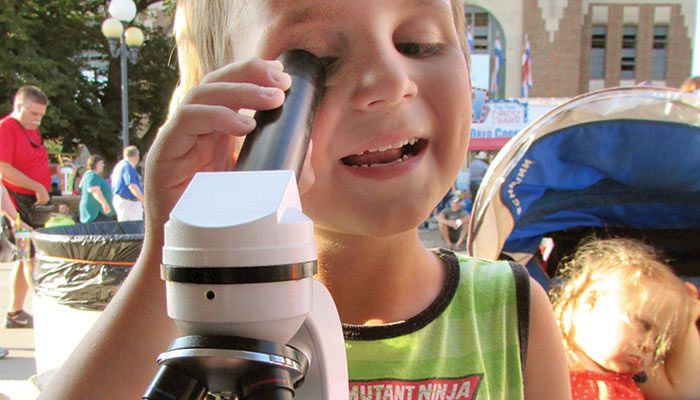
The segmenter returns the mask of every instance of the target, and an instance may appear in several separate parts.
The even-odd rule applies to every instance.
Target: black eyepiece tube
[[[292,78],[292,83],[283,105],[277,109],[257,112],[255,117],[257,124],[255,130],[246,136],[234,170],[241,171],[284,170],[294,170],[298,181],[304,160],[308,148],[316,110],[325,86],[325,69],[320,59],[305,50],[292,50],[282,54],[279,59],[284,65],[284,69]]]

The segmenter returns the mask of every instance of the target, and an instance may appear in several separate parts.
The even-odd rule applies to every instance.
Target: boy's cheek
[[[310,141],[309,148],[306,154],[299,181],[298,186],[300,195],[302,195],[311,189],[315,181],[315,175],[312,164],[311,158],[313,147],[313,141]]]

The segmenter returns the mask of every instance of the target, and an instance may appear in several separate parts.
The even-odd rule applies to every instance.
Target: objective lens
[[[241,395],[241,400],[293,400],[295,391],[291,376],[287,370],[280,368],[271,368],[254,371],[239,379],[239,391]]]

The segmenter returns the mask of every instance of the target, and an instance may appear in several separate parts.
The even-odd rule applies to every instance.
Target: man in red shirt
[[[48,162],[48,154],[38,128],[45,113],[48,105],[48,98],[39,88],[32,86],[22,86],[15,95],[13,112],[0,120],[0,172],[3,178],[2,182],[8,190],[14,204],[20,213],[21,219],[32,224],[31,212],[33,204],[46,204],[49,200],[49,191],[51,178]]]
[[[3,183],[15,208],[19,213],[22,220],[32,224],[32,208],[34,204],[45,204],[49,202],[50,172],[48,162],[48,154],[38,128],[48,105],[48,97],[36,86],[23,86],[16,92],[13,112],[0,120],[0,171]],[[33,317],[22,309],[30,284],[34,261],[32,248],[30,259],[16,263],[11,274],[11,285],[10,302],[3,326],[7,328],[31,328],[33,324]]]

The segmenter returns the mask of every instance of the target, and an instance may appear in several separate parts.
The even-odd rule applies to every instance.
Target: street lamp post
[[[127,63],[127,59],[133,64],[136,60],[144,39],[142,31],[136,27],[129,27],[125,29],[134,18],[136,14],[136,8],[135,3],[131,0],[111,0],[108,10],[111,17],[104,21],[102,25],[102,32],[107,39],[109,44],[112,57],[120,57],[121,69],[121,94],[122,128],[122,138],[123,148],[129,145],[128,97]]]

